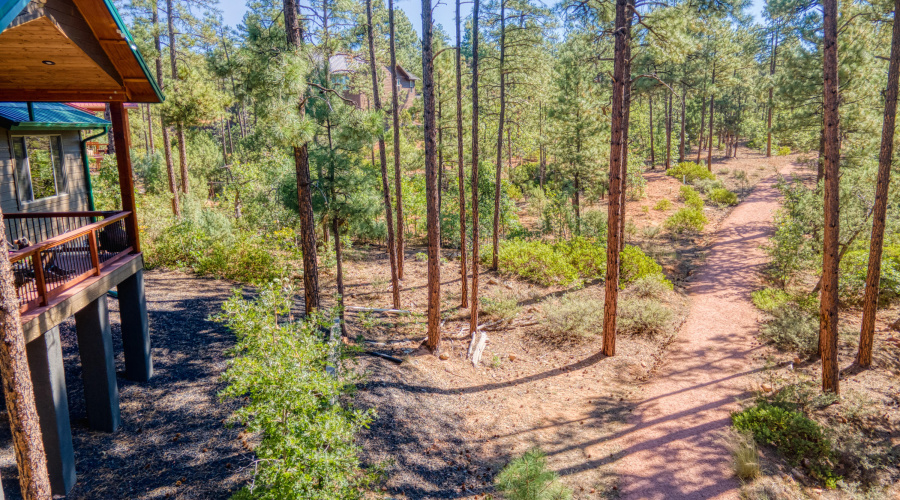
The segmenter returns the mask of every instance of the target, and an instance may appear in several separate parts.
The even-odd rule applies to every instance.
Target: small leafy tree
[[[508,464],[497,476],[495,482],[497,489],[501,492],[510,500],[557,500],[570,499],[572,495],[571,491],[559,481],[556,473],[547,469],[546,456],[539,448],[534,448]]]
[[[276,280],[263,287],[256,298],[247,300],[238,289],[223,307],[223,312],[214,319],[224,324],[237,336],[237,345],[230,351],[234,357],[223,377],[229,386],[219,394],[224,399],[244,399],[247,403],[234,414],[234,420],[246,425],[249,432],[259,433],[260,441],[254,450],[257,457],[253,480],[236,494],[235,498],[283,499],[288,498],[319,499],[359,499],[372,477],[360,468],[355,434],[367,426],[373,417],[372,411],[358,411],[339,400],[353,388],[354,379],[330,374],[328,367],[341,364],[344,358],[340,343],[331,344],[321,341],[320,322],[327,314],[312,314],[300,322],[292,317],[291,309],[295,296],[294,286],[288,281]]]

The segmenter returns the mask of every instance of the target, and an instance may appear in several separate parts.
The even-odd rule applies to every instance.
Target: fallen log
[[[373,308],[353,306],[347,306],[344,310],[351,312],[374,312],[390,314],[411,314],[411,311],[407,310],[394,309],[386,308]]]
[[[376,351],[363,351],[367,354],[372,356],[377,357],[391,361],[397,364],[402,364],[403,360],[394,356]]]

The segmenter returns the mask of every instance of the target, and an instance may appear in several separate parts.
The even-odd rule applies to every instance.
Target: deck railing
[[[12,251],[10,255],[21,311],[25,311],[48,304],[53,298],[92,277],[100,275],[102,271],[133,251],[133,243],[129,238],[125,223],[131,212],[67,212],[59,213],[6,214],[8,234],[22,220],[30,220],[32,228],[42,231],[48,226],[53,236],[24,248]],[[48,233],[32,232],[29,237]],[[87,222],[80,227],[74,226],[80,221]],[[90,221],[100,217],[104,219],[96,222]],[[33,224],[39,220],[43,225]],[[63,228],[72,228],[60,233]]]

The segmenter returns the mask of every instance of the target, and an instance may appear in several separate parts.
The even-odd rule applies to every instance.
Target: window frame
[[[16,190],[16,196],[22,209],[46,203],[51,203],[69,196],[68,173],[66,168],[65,151],[63,145],[62,134],[58,133],[40,134],[10,134],[12,158],[15,172]],[[50,156],[51,166],[54,178],[54,188],[55,194],[39,198],[35,198],[30,160],[30,156],[27,139],[31,137],[47,138],[50,143],[51,152]],[[16,151],[20,143],[25,157],[25,162],[20,162]],[[52,154],[54,140],[58,153],[59,166],[55,165],[57,158]],[[20,185],[24,181],[28,185]]]

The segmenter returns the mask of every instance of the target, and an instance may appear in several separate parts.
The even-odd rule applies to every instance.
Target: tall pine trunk
[[[167,177],[171,199],[172,210],[175,217],[180,217],[181,213],[179,196],[172,157],[171,142],[168,129],[166,126],[162,112],[160,112],[160,120],[164,153]],[[164,89],[164,79],[162,57],[162,48],[159,25],[158,8],[158,3],[154,1],[152,13],[152,23],[155,28],[154,42],[157,51],[156,64],[156,71],[157,81],[160,87]]]
[[[839,103],[837,37],[837,0],[823,0],[823,56],[825,151],[823,170],[824,174],[824,210],[823,265],[820,314],[819,344],[822,361],[823,391],[839,392],[839,376],[837,352],[839,249],[839,156],[840,152],[839,123]]]
[[[461,19],[460,6],[461,0],[456,0],[456,39],[457,43],[456,52],[456,110],[458,185],[460,232],[460,262],[461,284],[461,308],[468,308],[468,275],[466,253],[466,216],[465,205],[464,168],[463,117],[462,92],[461,33]]]
[[[701,160],[702,151],[703,151],[705,143],[704,138],[706,113],[704,112],[705,104],[705,96],[701,102],[700,110],[701,120],[699,137],[698,142],[698,147],[696,163],[699,164]]]
[[[422,39],[424,126],[427,237],[427,302],[427,338],[424,345],[433,353],[438,353],[441,339],[440,330],[440,219],[438,209],[436,150],[435,92],[433,75],[434,69],[432,41],[432,13],[431,0],[422,0]]]
[[[402,280],[404,276],[404,221],[402,201],[400,133],[398,88],[396,78],[396,72],[397,64],[396,59],[394,15],[393,0],[389,0],[389,36],[390,42],[389,47],[391,67],[392,89],[393,150],[395,199],[396,205],[396,226],[395,253],[397,261],[397,277]]]
[[[499,247],[500,205],[501,183],[502,150],[506,100],[505,96],[506,86],[505,61],[505,38],[506,34],[505,25],[505,12],[506,0],[500,0],[500,57],[499,61],[500,81],[500,104],[498,125],[495,173],[495,186],[492,243],[492,261],[491,268],[496,271],[498,269]]]
[[[667,106],[664,100],[664,105],[666,105],[666,120],[665,124],[666,136],[666,144],[665,167],[667,171],[671,166],[671,145],[672,129],[673,101],[672,92],[670,91],[668,95],[668,101]]]
[[[766,156],[771,158],[772,134],[773,119],[774,97],[774,84],[770,83],[768,94],[767,117],[767,141]],[[770,64],[770,77],[774,78],[776,67],[778,40],[777,25],[776,30],[773,32],[772,53]]]
[[[655,124],[653,118],[653,105],[652,94],[648,95],[649,103],[649,121],[650,125],[649,129],[650,141],[650,149],[651,169],[654,170],[656,165],[655,160],[655,153],[654,132]]]
[[[385,207],[387,231],[387,242],[391,276],[393,301],[393,307],[398,310],[400,306],[400,294],[397,265],[397,254],[394,235],[393,218],[388,180],[385,143],[383,134],[379,134],[379,155],[382,180],[382,188]],[[366,31],[369,55],[369,69],[372,76],[373,100],[374,109],[378,110],[382,109],[379,91],[379,85],[374,45],[372,1],[366,0],[366,6],[367,24]],[[395,65],[389,73],[393,73],[397,70]],[[392,85],[396,88],[396,84]]]
[[[707,165],[710,172],[712,171],[712,157],[713,141],[714,119],[714,109],[715,93],[713,92],[710,97],[709,112],[709,147],[707,151]],[[712,85],[715,86],[716,66],[716,60],[713,61],[712,76]]]
[[[39,419],[37,411],[19,310],[19,303],[11,264],[9,258],[9,246],[4,233],[0,234],[0,372],[13,444],[13,448],[18,468],[20,486],[23,498],[29,500],[51,499],[51,490]],[[0,227],[3,223],[3,215],[0,211]]]
[[[167,29],[168,33],[171,74],[173,82],[173,90],[177,91],[177,84],[178,78],[176,61],[177,61],[175,33],[174,28],[174,11],[173,0],[166,0],[167,8]],[[186,195],[189,191],[189,181],[187,171],[186,156],[185,137],[182,124],[178,121],[176,124],[176,132],[179,150],[179,160],[182,183],[181,191]]]
[[[317,256],[315,224],[311,198],[311,184],[309,164],[308,143],[303,143],[293,147],[300,219],[301,250],[303,255],[303,265],[304,295],[305,313],[309,314],[319,309],[320,303],[318,281]],[[299,49],[303,43],[303,36],[297,15],[298,11],[296,0],[283,0],[286,34],[289,45],[295,49]],[[302,96],[298,96],[298,112],[302,116],[305,112],[305,100]]]
[[[892,30],[892,38],[887,87],[885,94],[885,105],[881,145],[873,214],[873,226],[870,244],[870,251],[863,306],[863,315],[857,362],[862,367],[871,367],[873,346],[874,330],[881,271],[881,263],[886,217],[887,201],[893,156],[893,148],[898,92],[898,83],[900,83],[900,18],[896,17],[900,10],[900,0],[895,0],[895,18]]]
[[[471,205],[472,215],[472,279],[470,309],[470,332],[474,338],[477,330],[478,318],[479,244],[479,205],[478,201],[479,181],[479,103],[478,96],[479,32],[479,16],[480,0],[473,0],[472,43],[473,56],[472,61],[472,122],[471,185],[470,185],[472,201]]]
[[[602,353],[607,356],[613,356],[615,352],[617,303],[619,280],[620,219],[622,215],[622,184],[623,140],[625,125],[625,96],[628,77],[626,73],[626,46],[628,42],[626,31],[626,18],[627,0],[616,0],[615,15],[615,30],[613,83],[611,117],[611,138],[608,218],[607,267],[606,272],[604,318]]]
[[[680,130],[679,151],[678,163],[685,162],[685,121],[686,107],[685,103],[686,93],[686,89],[683,85],[681,99]]]

